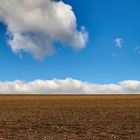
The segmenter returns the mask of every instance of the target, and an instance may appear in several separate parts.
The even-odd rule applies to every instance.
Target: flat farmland
[[[20,95],[0,95],[0,140],[115,140],[140,140],[140,95],[87,95],[89,96],[81,95]]]

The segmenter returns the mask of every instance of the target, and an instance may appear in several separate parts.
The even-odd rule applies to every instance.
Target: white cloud
[[[140,53],[140,46],[136,45],[135,49],[135,53],[136,51],[139,55]]]
[[[121,38],[116,38],[115,41],[115,46],[121,48],[123,44],[123,39]]]
[[[140,93],[140,81],[131,81],[133,80],[124,81],[114,84],[98,84],[94,83],[84,82],[70,78],[69,78],[62,80],[58,79],[48,80],[37,80],[28,82],[22,81],[14,81],[0,82],[0,93],[3,94],[18,94],[22,93],[27,94],[37,93],[42,94],[109,94],[132,93],[132,94],[136,93]]]
[[[1,0],[0,3],[0,21],[5,23],[7,26],[7,33],[9,34],[10,38],[8,42],[13,51],[13,52],[17,53],[21,51],[30,52],[35,57],[39,59],[43,57],[48,54],[49,55],[53,53],[54,51],[53,45],[56,41],[60,41],[61,43],[68,44],[72,47],[78,49],[84,48],[86,45],[88,39],[88,35],[83,26],[80,30],[77,30],[76,16],[75,15],[73,11],[71,6],[61,1],[43,0]]]

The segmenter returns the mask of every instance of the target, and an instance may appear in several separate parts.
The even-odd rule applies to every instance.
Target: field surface
[[[140,95],[104,95],[86,96],[78,95],[80,96],[73,95],[69,96],[57,95],[50,96],[38,95],[32,96],[34,95],[0,95],[0,140],[115,140],[140,140]]]

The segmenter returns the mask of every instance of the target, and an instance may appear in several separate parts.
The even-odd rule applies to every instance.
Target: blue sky
[[[121,81],[126,80],[140,80],[140,54],[139,50],[140,44],[140,0],[106,0],[108,1],[100,0],[64,0],[64,2],[72,6],[74,12],[76,16],[78,28],[84,25],[89,35],[89,39],[87,44],[85,48],[78,51],[66,46],[59,42],[55,44],[56,51],[54,55],[46,57],[41,60],[34,59],[31,54],[23,52],[21,58],[16,54],[12,52],[11,48],[7,44],[6,27],[2,22],[0,25],[0,81],[5,81],[22,80],[29,81],[37,79],[41,79],[43,80],[56,78],[59,79],[64,79],[69,77],[83,81],[93,82],[101,84],[108,83],[112,83]],[[115,38],[120,38],[123,40],[122,47],[117,47],[115,44]]]

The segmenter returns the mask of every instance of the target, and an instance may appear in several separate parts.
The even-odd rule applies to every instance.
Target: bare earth
[[[51,96],[35,95],[37,96],[29,95],[21,95],[19,96],[15,95],[9,96],[11,95],[0,95],[0,140],[115,140],[140,140],[140,95],[109,95],[81,96],[83,95],[75,96],[73,95],[69,96],[57,95]]]

